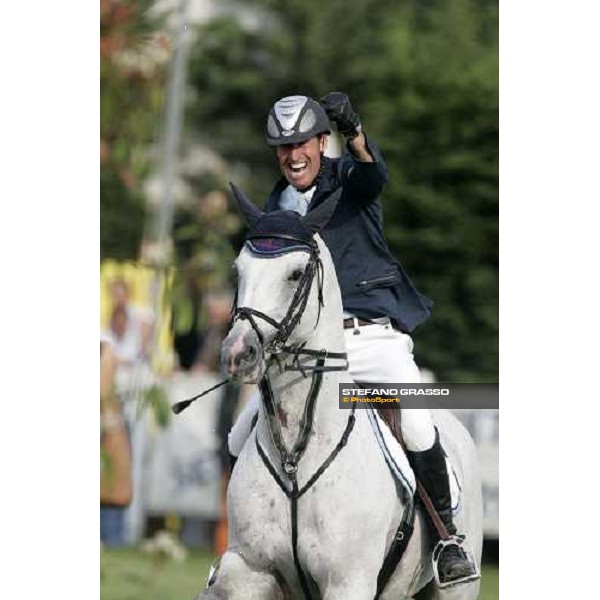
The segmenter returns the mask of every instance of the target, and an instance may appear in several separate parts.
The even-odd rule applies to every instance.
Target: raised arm
[[[348,153],[343,156],[340,165],[342,182],[360,202],[374,201],[379,195],[388,179],[387,168],[380,152],[376,145],[369,140],[362,130],[360,118],[351,105],[347,94],[340,92],[331,92],[319,100],[332,122],[336,124],[338,132],[346,138]]]

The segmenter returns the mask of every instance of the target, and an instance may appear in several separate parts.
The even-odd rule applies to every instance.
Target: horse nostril
[[[262,346],[254,336],[252,332],[246,334],[233,337],[226,341],[223,346],[222,355],[222,363],[228,373],[234,376],[240,376],[251,373],[260,363],[262,356]]]
[[[241,356],[241,360],[248,365],[252,365],[256,362],[257,358],[257,349],[252,345],[248,345],[244,351]]]

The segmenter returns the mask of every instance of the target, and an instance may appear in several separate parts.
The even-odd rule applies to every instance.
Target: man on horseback
[[[335,211],[321,234],[332,256],[341,291],[344,314],[344,325],[350,373],[353,380],[360,383],[379,382],[420,383],[420,374],[414,360],[411,332],[430,316],[432,302],[417,290],[401,266],[390,253],[383,234],[381,193],[388,178],[387,168],[379,149],[363,132],[358,114],[354,111],[346,94],[334,91],[318,101],[306,96],[290,96],[278,100],[270,110],[267,122],[267,143],[274,148],[283,177],[277,182],[263,211],[291,210],[303,215],[317,206],[332,192],[342,188],[341,196]],[[427,519],[432,539],[438,542],[445,526],[450,542],[440,554],[438,580],[446,585],[475,577],[476,571],[460,544],[452,517],[451,497],[446,460],[430,411],[423,409],[402,409],[402,420],[398,411],[389,409],[382,415],[398,440],[405,448],[409,461],[441,520],[443,527]],[[230,451],[234,458],[238,455],[249,433],[257,407],[254,400],[245,408],[229,436]],[[345,137],[347,151],[338,160],[324,156],[330,130],[330,120],[336,124],[338,132]]]

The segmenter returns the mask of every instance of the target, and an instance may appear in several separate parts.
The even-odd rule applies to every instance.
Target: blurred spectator
[[[106,334],[113,346],[114,352],[120,366],[130,366],[139,361],[147,362],[150,356],[153,330],[153,319],[151,311],[131,304],[129,299],[130,293],[128,284],[122,279],[118,279],[113,282],[111,289],[113,307],[110,322],[110,327]]]
[[[177,283],[177,287],[174,291],[173,296],[172,318],[173,344],[178,359],[179,367],[186,371],[191,369],[197,361],[203,338],[200,320],[202,305],[202,296],[199,279],[195,269],[189,268],[184,271],[184,276]]]
[[[228,534],[226,511],[226,502],[227,486],[229,478],[230,463],[227,440],[229,431],[233,425],[234,419],[240,399],[241,391],[239,383],[231,381],[224,388],[223,395],[217,410],[217,433],[219,440],[219,457],[221,468],[221,515],[215,533],[215,549],[218,554],[222,554],[225,550]],[[227,289],[220,289],[207,294],[205,298],[206,312],[208,327],[196,369],[205,369],[215,372],[219,372],[225,377],[221,367],[220,358],[221,345],[230,323],[233,294]]]
[[[196,369],[207,370],[214,372],[220,372],[221,368],[220,363],[220,353],[222,341],[226,335],[230,320],[233,297],[232,293],[227,289],[217,289],[205,294],[204,298],[204,302],[206,321],[206,329],[202,345],[199,354]]]
[[[114,374],[116,363],[111,343],[105,336],[101,334],[100,345],[100,390],[101,406],[103,401],[110,397],[114,383]]]
[[[230,209],[227,194],[216,188],[200,195],[194,205],[180,208],[175,214],[173,233],[178,268],[173,285],[172,302],[174,348],[177,354],[180,368],[184,370],[219,370],[214,353],[214,339],[218,337],[221,326],[227,324],[231,302],[231,293],[218,291],[231,283],[232,273],[231,265],[235,257],[234,248],[242,243],[237,237],[241,228],[241,221],[236,211]],[[226,316],[213,318],[215,300],[218,305],[222,297],[227,298]],[[221,320],[220,327],[214,328],[216,320]],[[212,340],[204,340],[207,334],[212,336]]]
[[[125,403],[126,417],[130,426],[134,417],[134,403],[139,399],[139,395],[143,390],[151,385],[153,379],[150,367],[150,360],[153,338],[154,319],[151,310],[134,305],[130,301],[130,288],[124,279],[114,279],[111,286],[112,310],[108,329],[102,332],[111,344],[116,360],[115,384],[117,393],[121,401]],[[128,399],[135,402],[126,402]]]
[[[111,546],[119,546],[124,544],[124,525],[125,509],[131,501],[132,490],[131,453],[128,434],[122,412],[121,405],[115,393],[114,385],[117,360],[110,342],[101,336],[100,351],[100,391],[101,459],[100,498],[100,534],[102,542]]]
[[[207,325],[202,341],[202,345],[198,353],[198,358],[193,367],[194,372],[203,372],[220,373],[222,377],[226,377],[221,368],[220,355],[222,342],[227,333],[230,321],[233,298],[232,292],[227,288],[220,288],[205,294],[203,301],[205,321]],[[238,405],[240,394],[240,385],[232,381],[225,386],[222,399],[218,407],[217,426],[217,432],[220,442],[219,454],[222,471],[227,472],[229,465],[229,458],[227,446],[227,434],[233,423],[234,416]]]
[[[243,238],[240,216],[228,204],[228,196],[222,190],[214,189],[201,195],[194,206],[179,211],[175,216],[174,237],[178,264],[182,266],[177,272],[173,288],[173,322],[174,344],[181,369],[199,372],[221,373],[220,356],[221,345],[228,328],[234,296],[230,288],[234,283],[231,266],[237,253],[234,249],[242,246]],[[223,550],[227,537],[227,523],[225,515],[225,498],[228,468],[227,434],[233,423],[233,417],[239,402],[240,386],[231,382],[224,386],[222,401],[218,404],[217,427],[216,432],[219,438],[219,457],[222,469],[221,519],[216,534],[216,546],[219,553]]]
[[[117,464],[122,466],[127,451],[127,479],[131,501],[120,505],[104,506],[104,532],[112,544],[124,544],[133,542],[138,534],[143,511],[141,506],[142,464],[145,440],[145,421],[139,418],[140,412],[140,402],[155,380],[150,363],[153,339],[154,317],[151,310],[132,304],[129,284],[122,277],[112,281],[110,289],[112,304],[112,310],[108,327],[103,333],[110,343],[115,360],[114,379],[114,413],[118,412],[121,423],[120,436],[112,442],[118,446]]]

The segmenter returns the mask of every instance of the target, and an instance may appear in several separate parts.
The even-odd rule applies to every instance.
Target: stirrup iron
[[[452,587],[469,582],[474,581],[481,578],[480,570],[468,545],[466,544],[464,535],[454,535],[445,540],[440,540],[434,548],[432,555],[432,562],[433,572],[436,584],[439,589],[443,589]],[[444,550],[451,546],[458,546],[464,553],[470,565],[472,566],[474,573],[470,575],[446,582],[440,581],[439,567],[439,560]]]

